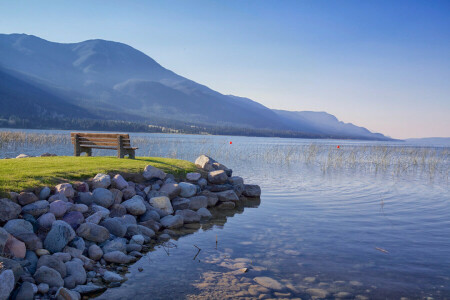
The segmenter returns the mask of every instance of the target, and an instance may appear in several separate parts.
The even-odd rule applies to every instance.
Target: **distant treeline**
[[[5,128],[36,129],[49,129],[70,130],[107,131],[133,132],[154,133],[169,133],[192,134],[228,135],[237,136],[273,137],[290,138],[332,139],[355,139],[370,140],[366,137],[355,137],[313,134],[295,131],[289,131],[265,129],[245,128],[228,125],[213,126],[200,124],[189,123],[178,121],[160,119],[149,122],[135,122],[116,120],[79,119],[73,118],[35,118],[29,119],[16,116],[2,117],[0,114],[0,127]]]

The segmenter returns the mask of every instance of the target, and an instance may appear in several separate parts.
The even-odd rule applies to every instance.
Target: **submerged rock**
[[[270,289],[277,290],[281,290],[283,289],[283,285],[274,279],[273,279],[269,277],[256,277],[255,276],[254,281],[263,286]]]

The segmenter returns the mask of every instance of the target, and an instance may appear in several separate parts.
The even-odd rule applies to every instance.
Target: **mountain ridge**
[[[77,43],[59,43],[47,41],[38,37],[22,34],[0,35],[0,66],[5,70],[11,70],[29,84],[37,86],[48,93],[61,98],[61,105],[74,105],[82,110],[90,112],[90,115],[80,113],[80,117],[85,116],[102,119],[115,118],[121,120],[148,123],[153,119],[160,118],[196,124],[257,130],[268,130],[304,133],[309,135],[326,136],[338,136],[344,138],[356,138],[389,140],[389,138],[377,133],[372,133],[364,128],[341,122],[334,117],[334,121],[319,122],[303,113],[272,110],[249,98],[223,94],[166,69],[149,56],[126,44],[98,39],[93,39]],[[7,102],[4,93],[0,89],[0,97]]]

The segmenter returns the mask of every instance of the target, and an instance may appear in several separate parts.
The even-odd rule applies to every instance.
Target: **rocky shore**
[[[0,199],[0,300],[13,299],[80,299],[118,285],[126,279],[122,274],[127,265],[137,260],[156,243],[169,240],[176,235],[176,230],[212,217],[211,210],[232,210],[248,198],[259,198],[262,190],[256,185],[244,184],[242,177],[232,176],[232,170],[217,162],[208,156],[202,155],[195,162],[200,172],[187,174],[186,178],[180,179],[149,165],[139,174],[99,174],[87,181],[60,184],[54,187],[46,187],[19,193],[10,193],[10,198]]]

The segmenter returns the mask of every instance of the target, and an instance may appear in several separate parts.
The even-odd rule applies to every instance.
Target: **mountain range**
[[[57,43],[48,41],[35,36],[23,34],[0,34],[0,120],[8,120],[13,117],[22,120],[29,120],[30,126],[36,126],[36,120],[42,120],[40,124],[47,124],[48,120],[61,120],[68,119],[116,121],[153,125],[160,125],[169,122],[175,126],[201,127],[207,133],[209,128],[215,133],[221,133],[220,128],[242,129],[243,133],[257,132],[261,135],[282,135],[284,131],[288,136],[309,137],[389,140],[386,136],[349,123],[344,123],[328,113],[304,111],[295,112],[270,109],[251,99],[229,95],[224,95],[205,86],[183,77],[163,67],[150,57],[126,44],[96,39],[77,43]]]

